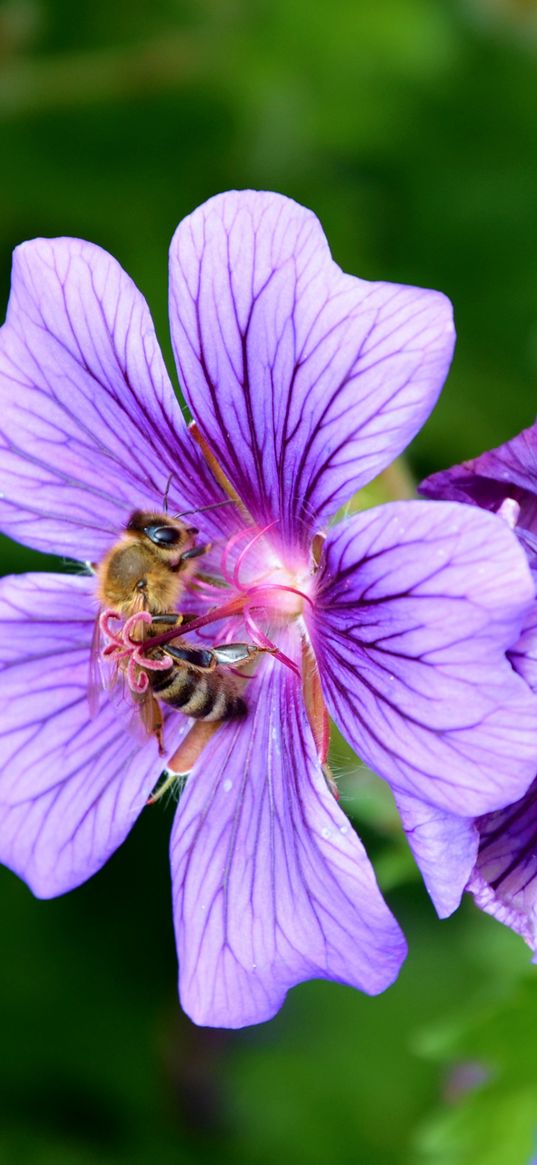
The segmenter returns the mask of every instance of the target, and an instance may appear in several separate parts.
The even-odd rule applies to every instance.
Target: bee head
[[[195,537],[198,532],[196,527],[185,525],[181,522],[165,514],[141,511],[136,511],[131,515],[125,531],[141,540],[146,540],[160,552],[163,561],[169,560],[173,564],[183,551],[194,544]]]

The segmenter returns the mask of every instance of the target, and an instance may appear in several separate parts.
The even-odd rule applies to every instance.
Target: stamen
[[[302,652],[303,662],[302,674],[303,680],[303,692],[306,711],[321,764],[326,765],[329,743],[329,723],[327,710],[324,701],[318,667],[310,645],[304,639]]]
[[[252,521],[251,516],[238,495],[224,473],[198,426],[196,421],[192,421],[188,426],[188,430],[190,434],[196,442],[205,458],[210,469],[223,490],[227,495],[236,505],[243,518],[248,522]]]
[[[245,556],[260,539],[271,529],[278,523],[275,520],[262,529],[257,531],[250,541],[238,557],[233,574],[233,582],[237,589],[242,591],[246,588],[240,583],[240,568]]]
[[[310,596],[304,592],[290,585],[277,583],[263,583],[258,585],[248,588],[248,594],[260,594],[281,591],[288,592],[296,595],[301,599],[307,600],[313,608],[313,602]]]
[[[228,585],[233,585],[233,576],[228,567],[228,558],[232,549],[244,539],[245,535],[249,533],[252,528],[255,529],[255,527],[248,527],[239,531],[230,537],[225,544],[222,551],[221,562],[221,570],[224,578]]]
[[[191,620],[181,629],[184,634],[196,631],[209,624],[226,618],[230,616],[242,614],[245,604],[245,597],[240,595],[216,608],[214,608],[205,615]],[[146,640],[144,645],[146,649],[165,645],[177,637],[177,628]]]
[[[179,777],[190,772],[206,745],[220,725],[218,721],[197,720],[187,733],[177,750],[167,762],[167,770]]]
[[[326,533],[322,532],[317,532],[314,536],[312,541],[311,550],[313,564],[316,570],[319,568],[323,550],[326,539]]]
[[[504,519],[504,520],[511,529],[515,529],[520,513],[520,505],[516,500],[510,497],[506,497],[497,511],[497,515]]]
[[[244,621],[256,645],[272,653],[275,658],[290,669],[300,679],[300,671],[296,664],[272,642],[258,626],[252,618],[249,608],[245,606],[244,615]]]

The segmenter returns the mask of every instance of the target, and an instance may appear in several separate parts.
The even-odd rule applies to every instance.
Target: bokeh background
[[[537,7],[529,0],[79,0],[5,0],[0,5],[0,275],[2,300],[7,301],[11,250],[18,241],[37,235],[77,234],[111,250],[148,297],[167,357],[166,280],[167,246],[178,220],[215,191],[244,186],[281,190],[313,208],[321,218],[339,263],[359,275],[441,288],[454,300],[459,337],[456,360],[441,403],[409,453],[409,467],[415,478],[505,440],[534,419],[537,400],[537,76]],[[296,988],[273,1023],[237,1033],[197,1030],[178,1011],[167,858],[171,806],[146,811],[124,847],[89,885],[57,902],[37,902],[9,871],[0,870],[0,1165],[129,1165],[199,1163],[327,1165],[528,1165],[537,1149],[537,974],[521,941],[474,909],[471,901],[450,921],[439,924],[424,894],[382,786],[338,742],[334,753],[344,801],[368,847],[381,883],[409,938],[411,954],[395,988],[373,1001],[334,984],[315,983]],[[3,540],[0,547],[4,572],[49,568],[52,562]]]

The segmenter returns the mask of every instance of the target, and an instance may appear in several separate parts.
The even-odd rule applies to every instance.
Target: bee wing
[[[101,666],[101,641],[100,612],[95,620],[90,648],[89,661],[88,688],[88,702],[91,719],[95,717],[97,713],[100,700],[100,696],[103,686],[103,678]]]
[[[162,722],[158,705],[149,690],[141,694],[135,694],[128,686],[124,673],[116,668],[111,674],[111,678],[108,684],[108,697],[113,706],[121,713],[127,732],[141,743],[145,743],[149,735],[158,732]]]
[[[124,673],[117,667],[102,660],[102,635],[99,614],[95,621],[90,648],[88,686],[88,701],[91,718],[96,716],[103,690],[107,691],[115,706],[119,707],[128,701],[133,708],[128,727],[139,739],[145,740],[148,735],[156,734],[159,738],[163,721],[161,710],[150,689],[138,696],[128,690]]]
[[[135,717],[133,717],[133,721],[129,727],[139,735],[142,727],[144,736],[157,735],[158,738],[162,728],[163,720],[161,709],[150,689],[135,698]]]
[[[103,691],[110,693],[118,687],[119,680],[124,678],[120,675],[118,668],[112,663],[103,659],[102,651],[103,643],[99,612],[96,618],[93,631],[89,657],[88,692],[88,700],[91,718],[94,718],[97,713],[100,701],[100,696]],[[121,683],[120,699],[123,697],[123,684]]]

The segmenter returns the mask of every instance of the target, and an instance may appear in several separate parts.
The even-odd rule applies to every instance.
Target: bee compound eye
[[[171,547],[180,544],[182,540],[182,536],[181,531],[172,526],[164,525],[158,526],[148,526],[144,528],[144,532],[149,539],[156,545],[166,547]]]

